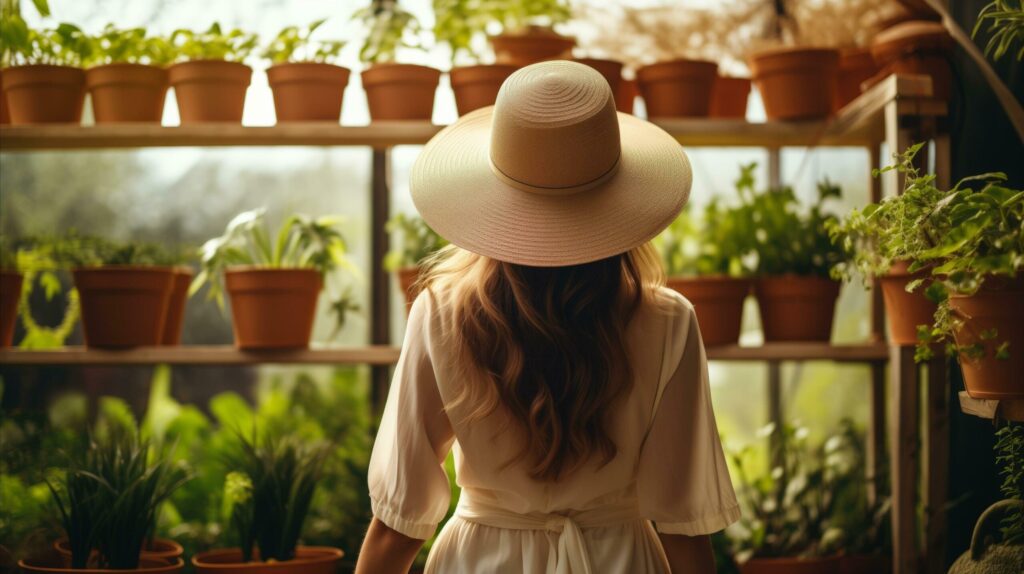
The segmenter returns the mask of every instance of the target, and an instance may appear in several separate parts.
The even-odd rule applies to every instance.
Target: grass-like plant
[[[448,244],[448,242],[431,229],[422,218],[399,213],[389,220],[386,226],[387,231],[391,233],[398,232],[402,235],[400,244],[386,255],[384,262],[385,269],[389,271],[396,271],[400,269],[419,265],[422,261]]]
[[[662,257],[666,272],[670,276],[705,276],[714,275],[740,277],[749,274],[749,269],[745,263],[752,251],[753,223],[744,210],[726,206],[720,198],[713,198],[699,214],[695,214],[695,208],[687,207],[681,214],[659,237],[656,242]]]
[[[263,51],[262,56],[270,60],[272,64],[279,64],[293,62],[329,63],[337,59],[346,42],[342,41],[316,40],[311,39],[313,34],[326,20],[322,19],[313,22],[307,27],[290,26],[282,29],[278,35]]]
[[[370,4],[354,13],[351,19],[361,22],[366,31],[364,40],[359,53],[360,62],[371,64],[388,63],[397,61],[397,52],[399,48],[423,49],[419,40],[422,30],[420,23],[414,15],[401,7],[397,0],[373,0]]]
[[[207,30],[199,32],[186,29],[175,30],[171,35],[170,40],[180,57],[190,60],[220,60],[232,62],[243,62],[258,47],[258,35],[238,29],[233,29],[227,32],[223,31],[219,23],[215,22]]]
[[[986,55],[990,56],[995,60],[999,60],[1012,49],[1016,49],[1016,60],[1024,60],[1024,0],[994,0],[980,11],[971,37],[976,37],[979,31],[987,25],[986,31],[991,34],[985,48]],[[1020,43],[1019,48],[1013,48],[1016,43]]]
[[[101,33],[91,38],[93,45],[93,64],[129,63],[162,66],[172,63],[178,57],[178,51],[175,45],[167,37],[155,35],[149,35],[146,29],[141,27],[133,28],[118,28],[112,24],[108,24]]]

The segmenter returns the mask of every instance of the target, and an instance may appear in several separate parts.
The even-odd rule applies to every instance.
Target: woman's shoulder
[[[660,314],[676,318],[688,318],[694,315],[694,309],[691,302],[678,292],[665,286],[658,286],[650,291],[648,298],[649,305],[652,309]]]

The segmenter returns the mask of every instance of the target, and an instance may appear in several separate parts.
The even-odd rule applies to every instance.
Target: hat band
[[[497,178],[503,182],[522,191],[544,195],[569,195],[589,190],[602,185],[612,178],[617,171],[620,164],[621,152],[610,168],[593,180],[571,186],[555,187],[536,186],[516,179],[503,172],[490,157],[489,162],[492,171]]]

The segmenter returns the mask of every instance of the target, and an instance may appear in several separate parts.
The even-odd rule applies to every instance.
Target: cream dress
[[[496,573],[633,574],[670,572],[657,532],[695,536],[717,532],[738,519],[740,514],[722,451],[710,399],[705,355],[693,308],[683,297],[667,289],[661,289],[639,310],[631,323],[626,337],[636,382],[618,405],[609,431],[617,447],[617,457],[604,467],[592,462],[555,484],[532,480],[521,464],[504,465],[519,447],[516,435],[498,414],[464,425],[462,406],[450,410],[463,370],[452,364],[446,315],[438,312],[438,300],[429,292],[421,293],[410,311],[405,340],[371,458],[369,487],[374,517],[410,538],[426,539],[433,535],[449,507],[450,487],[442,463],[450,449],[454,449],[457,481],[462,490],[456,514],[447,522],[428,555],[426,573]]]

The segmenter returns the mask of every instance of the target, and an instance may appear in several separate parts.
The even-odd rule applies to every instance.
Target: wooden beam
[[[49,350],[0,349],[0,365],[142,365],[165,364],[194,365],[314,364],[389,365],[397,361],[400,350],[396,347],[378,345],[372,346],[249,351],[240,350],[232,346],[176,346],[142,347],[122,350],[113,350],[79,347],[67,347]]]
[[[919,458],[919,367],[914,361],[914,347],[893,346],[890,355],[890,419],[889,426],[891,445],[892,528],[894,572],[898,574],[916,574],[919,570],[919,556],[917,536],[917,514],[916,516]]]
[[[390,274],[384,269],[383,260],[389,249],[390,239],[386,224],[390,216],[390,149],[375,149],[372,156],[371,211],[370,217],[371,241],[370,308],[370,342],[375,345],[391,345],[391,325]],[[379,413],[383,411],[390,383],[390,369],[385,365],[375,365],[371,371],[372,383],[371,401],[374,412]]]
[[[925,478],[925,530],[924,541],[925,571],[931,573],[946,572],[947,511],[946,506],[949,494],[949,485],[948,481],[950,440],[948,363],[947,356],[941,355],[927,362],[927,401],[925,414],[928,427],[927,439],[927,464]]]

